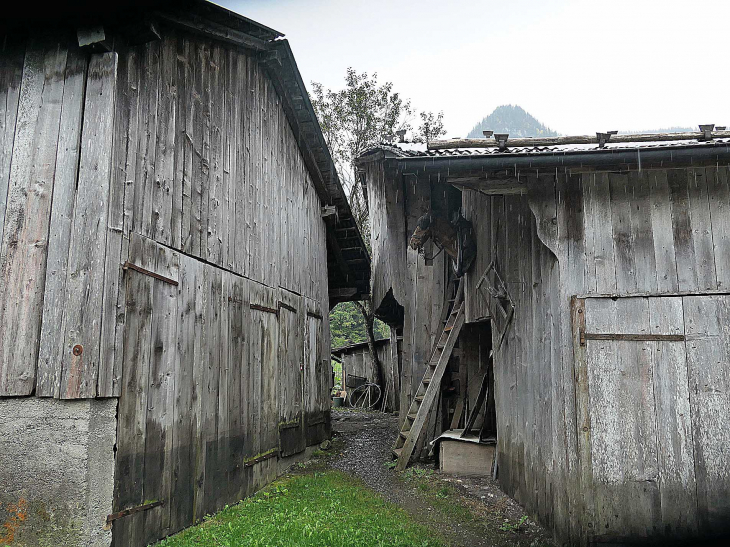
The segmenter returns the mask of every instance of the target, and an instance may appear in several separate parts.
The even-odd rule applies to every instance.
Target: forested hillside
[[[559,134],[543,124],[519,106],[513,105],[504,105],[496,108],[493,112],[476,124],[472,130],[468,134],[467,138],[483,138],[482,130],[491,130],[497,133],[509,133],[510,137],[537,137],[556,136]]]

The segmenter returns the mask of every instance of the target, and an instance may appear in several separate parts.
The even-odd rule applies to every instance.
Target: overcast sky
[[[555,0],[515,0],[489,1],[462,0],[216,0],[222,5],[283,33],[290,42],[305,83],[316,81],[336,90],[342,87],[346,68],[378,73],[380,81],[393,81],[395,89],[410,99],[418,110],[443,111],[449,136],[462,136],[500,104],[519,104],[546,125],[563,134],[588,134],[609,130],[642,130],[681,125],[694,126],[704,122],[730,126],[730,0]]]

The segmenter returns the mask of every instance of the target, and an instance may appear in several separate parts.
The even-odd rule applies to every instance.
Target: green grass
[[[287,546],[336,547],[365,546],[439,547],[445,544],[434,538],[431,530],[417,523],[402,509],[386,501],[353,477],[337,471],[326,471],[280,479],[258,494],[207,519],[202,524],[188,529],[159,543],[159,547],[182,547]]]
[[[426,469],[414,466],[407,469],[401,474],[401,479],[410,484],[414,485],[433,507],[452,520],[460,522],[469,522],[475,519],[469,508],[459,502],[459,496],[454,487],[441,481],[437,475],[430,469]]]

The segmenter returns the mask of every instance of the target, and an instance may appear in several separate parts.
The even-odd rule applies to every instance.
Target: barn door
[[[302,333],[304,329],[302,318],[304,314],[301,308],[301,297],[282,290],[282,295],[279,304],[279,324],[280,328],[279,339],[279,394],[278,398],[279,410],[279,438],[280,456],[285,457],[305,451],[306,445],[302,407],[304,366],[303,361],[303,344]]]
[[[727,495],[730,484],[730,468],[727,463],[730,440],[724,426],[730,418],[728,394],[728,364],[730,360],[730,336],[719,326],[728,323],[728,297],[703,295],[682,297],[590,298],[577,301],[576,328],[578,387],[579,417],[579,437],[582,447],[584,477],[594,490],[583,492],[593,513],[595,534],[608,537],[645,536],[665,532],[677,537],[694,532],[698,528],[707,530],[715,515],[728,509]],[[581,381],[581,366],[585,369],[585,381]]]
[[[308,312],[306,319],[304,356],[304,408],[306,432],[306,441],[307,445],[319,443],[327,437],[327,420],[329,416],[329,393],[324,393],[329,383],[329,375],[325,373],[322,358],[322,318],[318,313]]]

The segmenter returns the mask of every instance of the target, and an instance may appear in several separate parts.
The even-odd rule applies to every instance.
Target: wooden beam
[[[178,13],[174,13],[166,12],[157,12],[155,15],[161,19],[180,28],[240,46],[258,51],[264,51],[268,49],[268,45],[266,41],[260,39],[232,28],[193,16],[192,17]]]
[[[598,136],[587,136],[546,137],[540,138],[516,138],[507,140],[507,148],[517,147],[553,146],[575,144],[599,144]],[[696,140],[701,141],[705,140],[702,132],[670,133],[612,135],[607,144],[618,143],[649,142],[657,142],[687,140]],[[436,150],[462,148],[498,148],[499,144],[496,140],[483,139],[457,139],[434,141],[428,144],[428,150]],[[713,131],[712,138],[730,138],[730,131]]]

